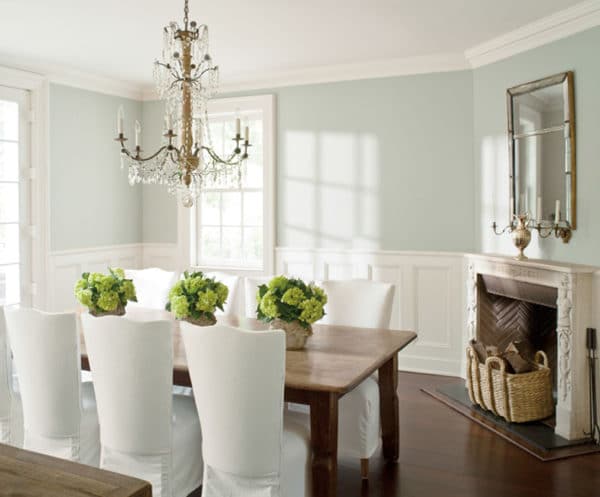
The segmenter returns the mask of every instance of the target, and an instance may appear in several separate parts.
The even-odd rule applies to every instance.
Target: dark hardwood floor
[[[338,467],[339,475],[338,493],[340,497],[364,496],[379,497],[566,497],[600,497],[600,455],[588,455],[551,462],[542,462],[422,392],[421,388],[462,381],[456,378],[400,372],[398,384],[400,403],[400,457],[397,465],[386,465],[378,452],[371,460],[370,480],[361,484],[359,460],[340,459]]]

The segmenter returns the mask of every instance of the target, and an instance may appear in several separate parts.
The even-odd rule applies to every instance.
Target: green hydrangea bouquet
[[[89,308],[89,313],[95,316],[108,315],[123,315],[128,301],[137,301],[135,288],[132,280],[125,278],[124,270],[120,268],[108,268],[109,272],[107,275],[100,273],[83,273],[81,279],[75,284],[75,296],[80,303]]]
[[[312,335],[312,329],[311,325],[324,316],[324,307],[327,302],[327,297],[323,289],[312,283],[308,285],[300,279],[289,279],[284,276],[276,276],[266,285],[259,285],[257,295],[257,319],[270,323],[271,329],[283,329],[286,333],[286,343],[288,349],[298,349],[304,347],[308,336]]]
[[[177,282],[171,289],[169,293],[169,299],[165,309],[173,312],[176,318],[188,321],[194,324],[204,326],[216,324],[216,319],[214,314],[217,309],[223,310],[223,306],[227,299],[229,290],[227,286],[213,278],[206,277],[202,272],[194,272],[190,273],[186,271],[183,279]]]

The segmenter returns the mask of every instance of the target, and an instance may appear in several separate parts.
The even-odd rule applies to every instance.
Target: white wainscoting
[[[145,268],[156,267],[171,271],[181,271],[186,269],[185,264],[182,265],[182,259],[178,244],[162,243],[144,243],[142,246],[142,267]]]
[[[143,249],[142,244],[129,244],[122,245],[99,247],[51,252],[49,259],[49,279],[47,301],[47,308],[52,311],[73,310],[77,305],[73,290],[76,282],[83,272],[93,271],[106,272],[108,267],[135,268],[141,267]]]
[[[276,264],[277,272],[296,276],[311,280],[338,279],[366,279],[393,283],[396,288],[391,328],[414,330],[418,333],[418,339],[399,354],[399,368],[405,370],[459,376],[464,348],[463,333],[465,318],[465,273],[464,256],[460,253],[418,252],[395,252],[371,251],[277,248],[276,253]]]
[[[399,355],[399,367],[404,370],[459,376],[464,347],[463,336],[466,320],[465,270],[464,255],[460,253],[370,251],[276,248],[276,272],[300,277],[310,280],[337,279],[368,279],[393,283],[396,288],[391,328],[417,330],[419,338]],[[72,288],[83,271],[105,271],[107,267],[139,268],[146,267],[159,267],[170,270],[182,270],[180,251],[177,244],[134,244],[51,252],[50,257],[48,308],[53,311],[72,309],[77,305]]]

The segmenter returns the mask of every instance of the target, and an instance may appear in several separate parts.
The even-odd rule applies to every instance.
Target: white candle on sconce
[[[556,200],[555,205],[555,224],[558,224],[560,221],[560,200]]]
[[[241,122],[240,118],[236,118],[235,122],[236,130],[236,137],[239,136],[241,136]]]
[[[518,211],[519,214],[523,214],[526,212],[525,199],[525,195],[521,193],[519,198],[520,198],[519,202]]]
[[[246,126],[244,131],[245,141],[248,142],[249,142],[249,128],[250,127]]]
[[[135,122],[135,144],[136,148],[140,146],[141,124],[137,119]]]
[[[542,197],[538,195],[537,199],[536,214],[537,223],[539,224],[543,220],[542,203]]]
[[[122,135],[123,133],[124,119],[124,111],[123,106],[120,106],[118,110],[117,117],[117,131],[118,135]]]

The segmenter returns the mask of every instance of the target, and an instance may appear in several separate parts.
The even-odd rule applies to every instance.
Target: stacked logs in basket
[[[531,354],[522,342],[511,343],[502,353],[495,347],[488,347],[472,339],[467,349],[467,385],[469,396],[472,402],[510,422],[520,423],[543,419],[551,416],[554,411],[552,392],[552,377],[546,354],[542,350]]]

